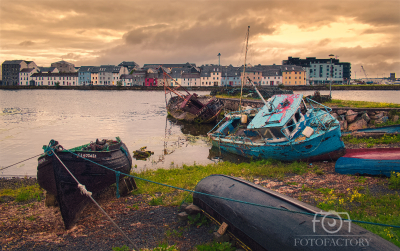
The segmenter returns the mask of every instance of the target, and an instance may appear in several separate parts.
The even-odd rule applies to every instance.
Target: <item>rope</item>
[[[111,218],[92,197],[92,193],[86,190],[85,186],[80,183],[76,178],[64,164],[60,159],[55,153],[52,149],[52,152],[55,156],[60,162],[71,176],[77,183],[78,184],[78,188],[80,189],[82,194],[84,194],[90,198],[97,206],[103,213],[114,225],[123,235],[127,240],[131,243],[135,250],[139,250],[133,242],[119,227]]]
[[[0,170],[1,171],[10,167],[21,163],[31,159],[42,155],[43,154],[39,154],[39,155],[34,156],[24,160],[8,166],[4,167],[3,166]]]
[[[120,198],[119,189],[119,180],[121,172],[119,171],[114,172],[116,173],[116,197],[119,198]]]
[[[196,191],[165,184],[150,180],[142,178],[128,174],[124,174],[124,175],[155,184],[164,186],[175,189],[197,194],[216,198],[234,202],[256,206],[266,208],[283,211],[287,212],[307,215],[319,217],[326,217],[335,219],[339,219],[340,218],[329,217],[325,215],[302,212],[296,211],[280,208],[248,202],[219,196],[200,192]],[[388,227],[399,228],[400,230],[400,226],[377,223],[363,221],[355,220],[350,220],[348,221],[359,223]],[[116,172],[116,171],[103,165],[97,163],[89,159],[84,158],[68,150],[66,150],[73,154],[88,161],[96,164],[109,170]]]

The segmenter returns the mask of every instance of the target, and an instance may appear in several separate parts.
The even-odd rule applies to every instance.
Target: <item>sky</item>
[[[254,65],[260,64],[265,65],[280,64],[290,56],[304,59],[307,57],[328,58],[331,53],[342,62],[349,62],[352,66],[352,78],[364,78],[363,66],[368,77],[374,78],[388,77],[390,73],[396,73],[396,77],[400,78],[400,0],[244,0],[240,1],[230,0],[179,0],[175,1],[129,0],[69,0],[65,1],[49,0],[0,0],[0,61],[21,59],[35,62],[39,66],[49,66],[53,62],[64,60],[79,66],[117,65],[123,61],[134,61],[139,64],[194,63],[199,66],[205,64],[215,64],[241,66],[245,61],[247,27],[250,26],[246,63]]]

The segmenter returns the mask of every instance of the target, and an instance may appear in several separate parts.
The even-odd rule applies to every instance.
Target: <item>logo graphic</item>
[[[348,231],[350,234],[351,230],[351,222],[349,214],[346,212],[334,212],[336,211],[322,212],[322,211],[316,214],[315,213],[313,220],[312,219],[313,225],[313,231],[315,234],[316,230],[316,223],[319,222],[326,233],[332,234],[336,233],[341,230],[343,226],[343,222],[348,222]],[[343,219],[340,215],[344,216]]]

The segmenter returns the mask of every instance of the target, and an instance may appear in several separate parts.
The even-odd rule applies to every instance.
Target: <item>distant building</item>
[[[21,70],[21,69],[28,68],[34,68],[34,69],[38,68],[36,64],[32,61],[16,60],[7,60],[3,62],[2,67],[2,84],[5,85],[18,85],[19,81],[19,74]]]
[[[396,79],[395,73],[390,73],[390,79],[391,81],[395,81]]]
[[[19,73],[19,81],[18,85],[34,85],[34,82],[32,82],[32,75],[35,73],[39,72],[39,69],[37,68],[23,68],[25,69],[21,69]]]
[[[81,66],[78,71],[78,81],[79,85],[90,85],[91,83],[91,69],[95,68],[93,67],[95,66]]]
[[[351,77],[351,63],[340,63],[338,59],[317,59],[314,57],[308,57],[304,59],[289,57],[288,56],[288,60],[283,60],[282,65],[291,65],[300,66],[304,68],[306,72],[306,80],[307,84],[315,85],[326,84],[331,82],[335,84],[346,84],[350,81]]]
[[[67,62],[63,60],[62,61],[54,62],[56,63],[51,63],[51,67],[53,67],[57,68],[59,72],[67,73],[70,72],[76,72],[75,65],[71,63]]]
[[[57,73],[46,73],[38,72],[40,73],[36,73],[32,74],[31,78],[30,85],[43,86],[56,86],[57,84],[60,86],[76,86],[79,84],[78,81],[78,73],[63,73],[65,72]]]
[[[131,73],[132,70],[136,70],[140,68],[138,64],[133,61],[124,61],[117,66],[119,66],[126,67],[128,71],[128,73]]]
[[[284,85],[306,85],[306,71],[300,66],[290,65],[286,65],[282,67],[282,81]]]

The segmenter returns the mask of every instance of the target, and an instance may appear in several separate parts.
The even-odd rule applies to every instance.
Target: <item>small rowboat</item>
[[[73,148],[69,150],[64,150],[62,146],[56,141],[52,140],[49,145],[54,151],[57,156],[53,154],[44,154],[38,158],[37,179],[39,184],[47,193],[50,196],[56,197],[66,230],[72,227],[82,211],[91,199],[89,197],[81,193],[77,183],[64,166],[65,165],[76,179],[90,192],[94,194],[98,193],[118,181],[127,182],[122,175],[118,175],[115,171],[122,173],[129,174],[132,166],[132,159],[125,144],[117,137],[116,140],[103,140],[94,142]],[[132,187],[137,187],[133,179],[128,179]],[[48,149],[48,146],[42,147]]]
[[[390,177],[392,172],[400,172],[400,148],[362,148],[358,149],[347,149],[345,155],[339,158],[336,162],[335,167],[335,172],[343,174],[351,174],[384,175]]]

